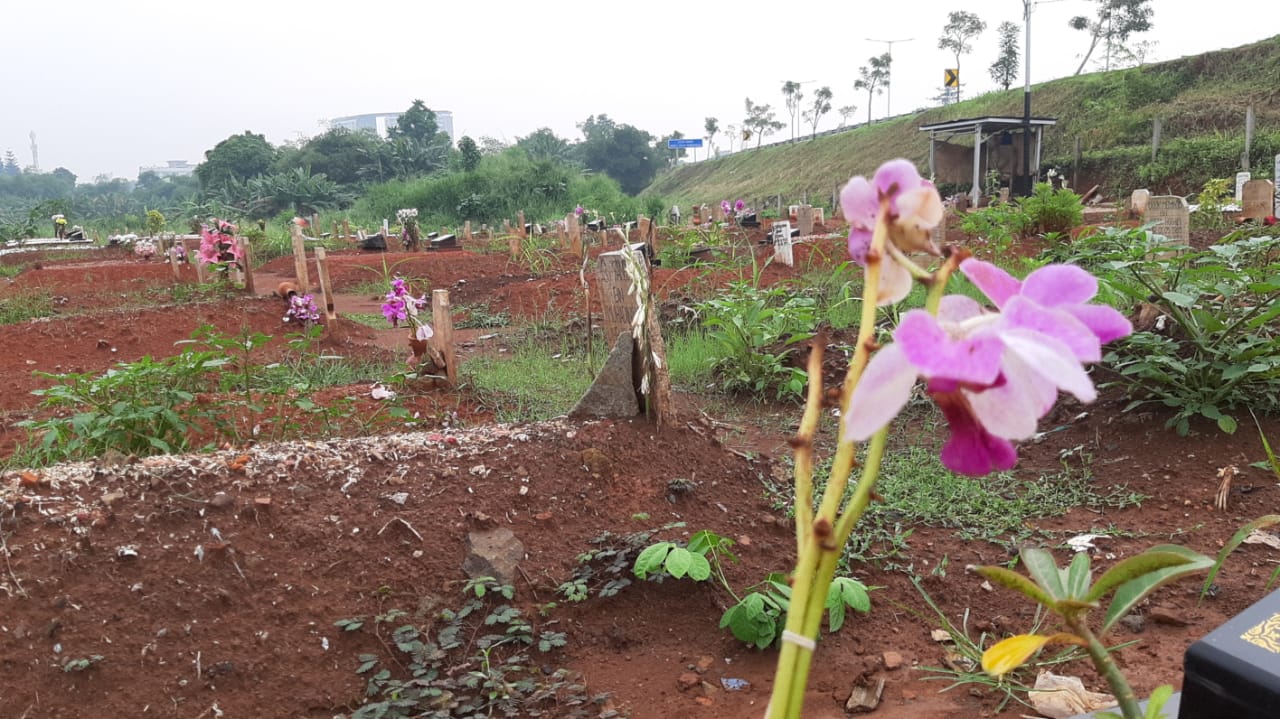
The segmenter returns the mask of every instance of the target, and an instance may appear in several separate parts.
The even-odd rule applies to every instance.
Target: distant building
[[[388,131],[395,127],[402,112],[395,113],[371,113],[335,118],[329,121],[330,128],[344,128],[352,131],[371,130],[384,139],[388,137]],[[450,138],[451,143],[456,141],[453,120],[451,111],[433,110],[440,131],[447,133]]]
[[[166,165],[148,166],[141,166],[138,173],[151,172],[162,178],[169,177],[180,177],[193,175],[197,166],[185,160],[168,160]]]

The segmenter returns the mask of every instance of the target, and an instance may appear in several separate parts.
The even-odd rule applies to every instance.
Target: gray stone
[[[524,558],[524,546],[510,529],[503,527],[494,529],[473,531],[467,535],[468,555],[464,561],[463,568],[469,578],[492,577],[503,585],[513,585],[518,562]]]
[[[575,418],[630,418],[640,414],[640,409],[633,376],[634,341],[628,331],[619,335],[602,369],[586,392],[570,411],[569,416]]]
[[[854,686],[851,694],[845,705],[845,710],[850,713],[864,713],[874,711],[879,705],[886,682],[884,678],[870,679],[868,684],[864,685],[860,682]]]

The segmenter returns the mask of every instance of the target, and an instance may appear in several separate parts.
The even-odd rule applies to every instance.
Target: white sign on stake
[[[774,246],[774,260],[790,267],[794,266],[792,231],[790,221],[782,221],[773,223],[771,230],[771,236]]]

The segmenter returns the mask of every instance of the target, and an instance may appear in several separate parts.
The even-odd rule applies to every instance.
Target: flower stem
[[[1108,650],[1092,632],[1080,617],[1064,617],[1065,624],[1078,636],[1086,640],[1086,648],[1095,667],[1107,682],[1118,703],[1125,719],[1142,719],[1143,715],[1132,688],[1124,677]]]
[[[773,719],[799,719],[813,653],[812,644],[819,630],[827,592],[845,540],[869,498],[878,468],[864,473],[850,508],[855,508],[857,495],[866,495],[851,522],[846,514],[839,523],[846,530],[842,536],[833,534],[837,521],[837,514],[856,460],[854,444],[844,438],[840,429],[836,452],[820,507],[815,515],[811,513],[812,433],[808,442],[797,445],[797,563],[792,578],[792,594],[779,655],[772,695],[766,717]],[[874,340],[881,267],[886,255],[888,206],[883,202],[867,255],[860,327],[854,353],[842,386],[840,402],[842,416],[847,414],[852,394],[868,362]],[[813,404],[821,399],[811,386],[804,420],[810,419]],[[807,494],[808,502],[803,513],[799,506]],[[819,411],[812,417],[815,430]],[[802,419],[801,437],[807,427]],[[813,377],[813,359],[811,354],[810,371]]]

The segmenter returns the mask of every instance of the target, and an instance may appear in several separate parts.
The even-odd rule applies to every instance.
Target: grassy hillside
[[[1207,178],[1234,176],[1243,153],[1246,107],[1253,102],[1256,118],[1251,157],[1253,170],[1269,177],[1275,156],[1280,150],[1280,35],[1251,45],[1125,70],[1076,76],[1032,86],[1033,114],[1058,118],[1058,124],[1046,132],[1044,163],[1070,172],[1075,138],[1080,136],[1082,147],[1079,185],[1100,184],[1113,194],[1141,187],[1179,194],[1197,191]],[[881,162],[901,155],[927,167],[928,138],[917,129],[922,124],[992,115],[1021,117],[1023,96],[1021,88],[987,95],[806,142],[741,152],[724,158],[678,167],[658,177],[644,193],[663,196],[684,204],[737,197],[756,198],[780,194],[790,200],[808,191],[816,205],[851,175],[872,172]],[[1162,119],[1161,150],[1155,162],[1150,161],[1153,119]]]

